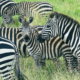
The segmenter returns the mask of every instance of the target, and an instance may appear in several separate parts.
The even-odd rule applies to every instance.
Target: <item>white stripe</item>
[[[16,56],[12,55],[11,56],[5,57],[0,59],[0,62],[5,61],[11,59],[12,59]]]
[[[75,44],[73,42],[75,38],[74,34],[76,34],[77,23],[76,25],[73,32],[72,37],[70,44],[72,47],[72,43]]]
[[[0,41],[0,44],[7,44],[13,47],[14,47],[14,45],[8,42],[6,42]]]
[[[64,39],[63,38],[64,42],[66,42],[67,38],[72,28],[73,28],[74,24],[73,22],[66,34],[64,35]],[[65,32],[66,29],[64,31]],[[69,25],[70,23],[67,26]],[[67,28],[67,27],[66,27]],[[63,33],[64,34],[64,33]]]
[[[1,68],[5,66],[12,65],[14,64],[14,57],[12,58],[13,60],[4,64],[0,65],[0,69]],[[8,58],[8,60],[9,60],[9,59]]]
[[[63,32],[64,34],[67,28],[71,23],[71,21],[69,21],[67,25],[66,25],[64,30]]]
[[[11,52],[14,52],[15,54],[15,50],[13,49],[0,49],[0,54]]]

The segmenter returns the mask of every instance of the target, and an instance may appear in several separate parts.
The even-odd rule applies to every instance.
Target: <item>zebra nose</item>
[[[29,41],[29,39],[30,39],[28,35],[26,34],[24,37],[25,42]]]
[[[46,40],[42,38],[42,34],[39,34],[37,38],[37,40],[41,43],[42,43]]]

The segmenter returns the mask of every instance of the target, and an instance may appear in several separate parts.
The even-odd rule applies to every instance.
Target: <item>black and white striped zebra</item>
[[[53,7],[50,3],[46,2],[25,2],[27,1],[23,2],[17,3],[16,4],[7,10],[6,10],[4,15],[3,16],[3,21],[7,21],[5,22],[9,24],[11,21],[11,17],[15,15],[19,15],[19,18],[23,18],[25,16],[29,17],[32,16],[36,16],[38,14],[45,18],[46,17],[47,17],[49,16],[47,15],[53,11]],[[4,23],[3,22],[3,24],[4,24]]]
[[[45,25],[42,31],[41,30],[41,34],[37,37],[44,39],[50,39],[50,37],[53,37],[57,35],[58,34],[63,40],[65,42],[69,45],[71,50],[72,50],[73,54],[73,56],[75,56],[77,58],[78,62],[78,70],[80,73],[80,49],[79,51],[80,47],[80,33],[79,29],[80,25],[77,21],[71,18],[64,14],[56,12],[55,12],[51,14],[50,17],[51,18]]]
[[[4,12],[8,10],[8,9],[14,5],[15,5],[15,2],[11,0],[0,0],[0,17],[3,16]],[[10,20],[11,21],[14,19],[11,17]],[[5,21],[3,20],[4,25],[5,23]],[[6,21],[6,23],[7,23],[7,22]]]
[[[19,52],[17,48],[14,44],[15,43],[13,43],[9,40],[5,38],[0,37],[0,74],[3,79],[4,80],[16,80],[16,76],[18,80],[24,80],[23,76],[22,78],[22,73],[20,71],[19,58]],[[15,72],[15,76],[14,74]],[[20,77],[21,77],[21,78],[20,79]]]
[[[31,23],[32,19],[31,21],[32,16],[29,21],[25,21],[27,20],[25,18],[24,21],[20,22],[23,24],[21,24],[21,28],[23,28],[22,32],[24,32],[22,34],[24,39],[26,43],[27,48],[29,53],[33,58],[35,62],[36,66],[36,67],[40,67],[41,66],[40,62],[41,64],[42,60],[48,59],[52,59],[52,60],[56,58],[58,58],[62,55],[64,55],[67,65],[67,68],[71,70],[72,72],[72,63],[73,59],[72,52],[68,45],[63,41],[62,40],[59,36],[57,36],[49,40],[47,40],[43,43],[41,43],[37,40],[38,32],[35,28],[30,26],[29,23]],[[42,28],[38,28],[39,30]]]

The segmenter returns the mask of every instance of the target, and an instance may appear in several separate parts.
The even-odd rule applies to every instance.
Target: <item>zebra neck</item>
[[[34,36],[33,38],[31,33],[30,38],[26,43],[26,46],[30,48],[33,47],[31,45],[35,44],[33,43],[34,39]]]
[[[30,40],[27,42],[26,43],[27,48],[30,55],[36,54],[35,53],[35,51],[38,50],[39,47],[38,46],[39,43],[37,42],[36,37],[34,34],[30,34]]]
[[[68,19],[64,17],[63,16],[61,20],[61,16],[58,21],[58,24],[59,28],[58,26],[59,30],[59,35],[63,40],[65,42],[71,46],[72,46],[72,45],[75,41],[75,40],[71,38],[75,37],[75,39],[78,39],[76,41],[80,40],[79,39],[78,35],[79,37],[79,32],[78,29],[79,25],[76,21],[69,19],[68,21]],[[71,42],[71,40],[72,40],[72,41]]]

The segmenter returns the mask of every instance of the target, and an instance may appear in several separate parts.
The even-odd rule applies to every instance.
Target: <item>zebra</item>
[[[0,0],[0,17],[3,16],[4,12],[14,5],[15,5],[15,2],[11,0]],[[11,21],[14,19],[11,17],[10,20]],[[5,22],[4,20],[3,23]],[[14,22],[14,21],[13,20],[13,22]],[[3,24],[2,25],[3,27]]]
[[[19,52],[15,44],[13,43],[9,40],[5,38],[0,37],[0,72],[1,76],[3,79],[4,80],[12,80],[12,79],[16,80],[16,76],[18,80],[24,80],[24,79],[20,70],[19,59]],[[13,71],[14,69],[14,73]],[[15,76],[14,74],[15,72]]]
[[[77,21],[66,15],[61,13],[56,12],[52,12],[54,13],[50,14],[50,20],[48,21],[47,22],[41,32],[42,33],[38,35],[38,38],[42,39],[41,38],[45,40],[46,38],[47,40],[50,39],[50,38],[55,36],[58,35],[62,38],[63,41],[67,43],[70,47],[71,51],[72,49],[73,56],[77,58],[78,62],[78,64],[77,69],[78,67],[78,72],[80,72],[80,49],[79,51],[80,47],[80,30],[79,32],[80,28],[79,30],[80,25]]]
[[[41,66],[43,66],[39,63],[43,60],[45,61],[45,59],[52,59],[52,60],[59,57],[63,54],[65,58],[67,64],[67,68],[71,70],[69,71],[72,71],[72,65],[73,57],[72,52],[68,45],[58,36],[55,37],[49,40],[47,40],[43,43],[40,43],[37,39],[38,34],[38,30],[34,27],[32,27],[28,24],[32,22],[33,17],[31,17],[29,21],[26,21],[25,17],[23,21],[20,20],[21,24],[21,28],[23,28],[22,32],[24,32],[22,34],[26,44],[27,48],[28,51],[30,56],[32,56],[35,62],[36,69],[40,67]],[[39,29],[41,29],[40,27]]]
[[[36,16],[38,14],[45,18],[49,16],[47,15],[53,11],[53,7],[50,3],[46,2],[29,2],[25,1],[23,2],[17,3],[13,6],[6,10],[3,15],[3,22],[4,20],[6,24],[9,24],[11,21],[12,16],[16,15],[20,15],[19,16],[18,18],[22,18],[23,20],[24,16],[28,16],[28,17],[32,16]],[[2,21],[2,25],[6,25],[3,23]]]

